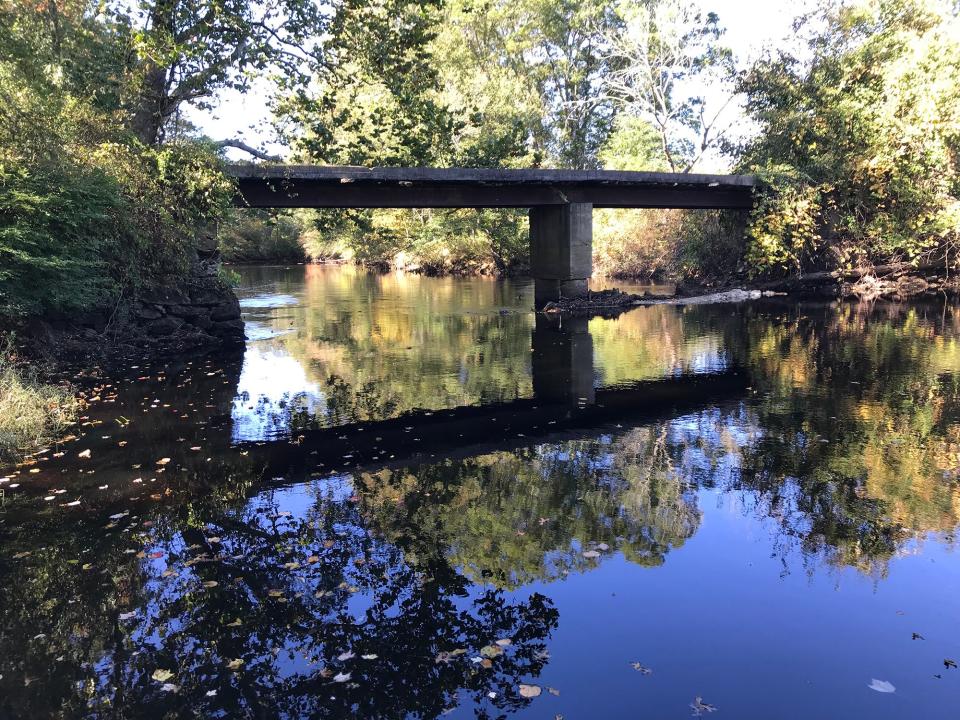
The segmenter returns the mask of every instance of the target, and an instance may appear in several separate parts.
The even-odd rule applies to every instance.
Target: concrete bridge
[[[227,172],[237,183],[236,205],[243,207],[360,208],[529,208],[531,263],[537,304],[563,296],[584,295],[592,269],[592,208],[751,209],[756,182],[754,176],[640,172],[507,169],[366,168],[330,166],[260,165],[232,165]]]

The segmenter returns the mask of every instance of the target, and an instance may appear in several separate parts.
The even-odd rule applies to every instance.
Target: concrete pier
[[[592,215],[593,205],[589,203],[572,203],[564,205],[532,207],[529,213],[531,274],[535,281],[535,302],[539,309],[546,301],[586,294],[589,279],[592,273]]]

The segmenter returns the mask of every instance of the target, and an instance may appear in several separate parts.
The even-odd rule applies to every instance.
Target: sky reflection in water
[[[0,526],[0,717],[438,717],[449,709],[454,717],[688,717],[695,696],[718,707],[717,718],[949,717],[960,690],[960,672],[943,664],[960,656],[960,565],[954,549],[958,515],[960,316],[952,307],[765,304],[736,307],[649,308],[587,323],[535,319],[528,283],[368,275],[349,268],[244,269],[249,344],[242,358],[196,360],[89,379],[98,394],[82,436],[18,469],[0,470],[5,494]],[[894,684],[892,695],[867,688],[874,678]],[[519,695],[521,682],[543,689],[533,700]],[[692,392],[683,377],[705,378]]]

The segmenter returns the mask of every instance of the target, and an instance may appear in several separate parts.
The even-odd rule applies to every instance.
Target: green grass
[[[62,435],[76,420],[80,404],[68,387],[41,382],[34,370],[18,363],[10,341],[0,339],[0,460],[16,460],[28,452]]]

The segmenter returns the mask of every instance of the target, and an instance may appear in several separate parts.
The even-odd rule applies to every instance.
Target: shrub
[[[218,232],[219,247],[224,260],[235,263],[298,263],[306,260],[306,253],[300,241],[305,229],[299,218],[293,215],[256,210],[243,209],[230,213]]]

